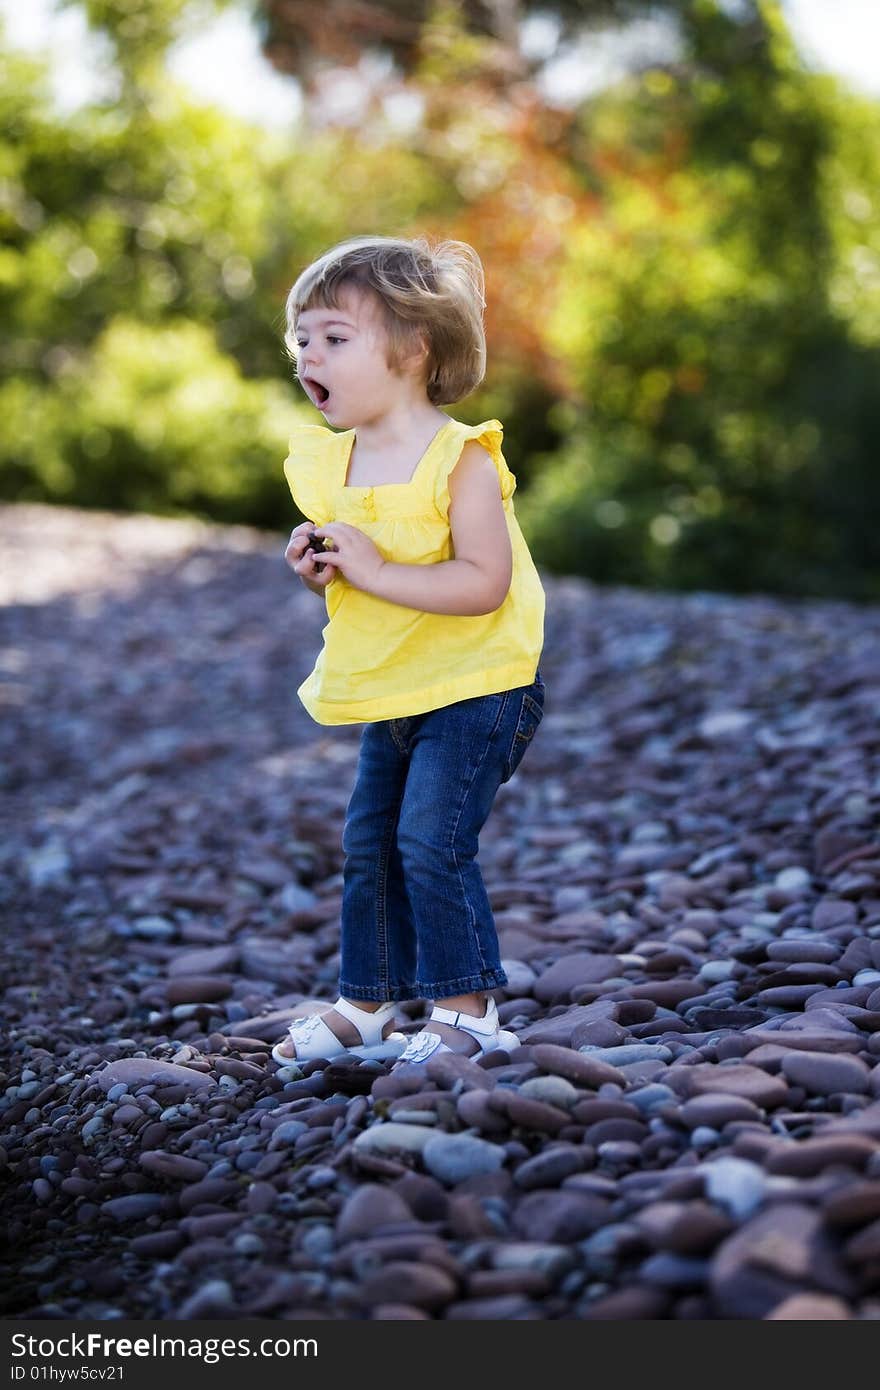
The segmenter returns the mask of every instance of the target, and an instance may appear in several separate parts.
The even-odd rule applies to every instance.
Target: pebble
[[[558,1134],[570,1122],[567,1112],[554,1105],[522,1095],[516,1089],[504,1087],[494,1090],[489,1099],[491,1109],[503,1115],[513,1124],[528,1130],[550,1135]]]
[[[851,1182],[829,1194],[823,1203],[826,1222],[830,1225],[844,1227],[871,1222],[880,1217],[880,1181],[864,1181],[862,1182]]]
[[[518,1029],[521,1043],[534,1044],[545,1044],[565,1048],[578,1046],[583,1039],[582,1034],[601,1021],[607,1023],[613,1021],[617,1012],[616,1004],[601,999],[587,1005],[563,1006],[551,1016],[543,1017]]]
[[[607,1063],[619,1069],[634,1063],[659,1061],[667,1062],[672,1060],[673,1054],[669,1047],[662,1044],[650,1044],[640,1043],[611,1048],[579,1049],[592,1060]]]
[[[522,1082],[518,1088],[521,1095],[548,1103],[560,1109],[569,1109],[583,1096],[584,1092],[562,1077],[553,1075],[534,1076]]]
[[[756,1214],[720,1245],[712,1260],[708,1281],[718,1315],[727,1318],[763,1318],[788,1297],[795,1293],[816,1292],[846,1297],[853,1295],[853,1283],[841,1260],[822,1233],[819,1213],[802,1202],[791,1201],[776,1204]]]
[[[109,1216],[120,1223],[132,1221],[138,1221],[161,1212],[167,1206],[167,1197],[157,1193],[141,1192],[107,1200],[103,1203],[101,1209],[103,1215]]]
[[[733,1222],[710,1203],[697,1199],[689,1202],[662,1200],[643,1206],[634,1219],[638,1228],[652,1246],[686,1255],[701,1254],[714,1248],[733,1228]]]
[[[371,1319],[376,1320],[430,1320],[430,1314],[409,1304],[399,1303],[381,1303],[374,1306],[371,1311]]]
[[[507,1134],[510,1124],[509,1119],[491,1106],[488,1092],[471,1091],[459,1095],[456,1102],[457,1114],[466,1126],[479,1129],[482,1133],[490,1135]]]
[[[458,1291],[456,1280],[445,1270],[424,1264],[401,1261],[391,1261],[367,1278],[361,1286],[361,1295],[367,1304],[404,1302],[432,1312],[439,1310],[453,1301]]]
[[[184,1321],[212,1318],[229,1314],[233,1307],[233,1291],[227,1280],[215,1279],[207,1282],[186,1299],[174,1316]]]
[[[810,1094],[830,1096],[839,1093],[865,1094],[869,1088],[870,1073],[868,1067],[857,1057],[826,1054],[822,1052],[796,1051],[782,1057],[781,1068],[787,1079],[795,1084],[803,1086]]]
[[[158,940],[165,941],[173,939],[177,934],[177,927],[171,920],[158,916],[142,916],[134,919],[131,924],[132,931],[137,936],[152,940]]]
[[[871,1136],[857,1133],[844,1134],[825,1131],[809,1139],[772,1148],[767,1156],[766,1165],[768,1173],[802,1177],[813,1176],[835,1165],[853,1168],[859,1170],[865,1168],[874,1155],[880,1150],[880,1146]]]
[[[421,1153],[431,1139],[437,1137],[434,1129],[428,1126],[412,1124],[401,1124],[390,1121],[363,1131],[354,1139],[353,1147],[357,1150],[379,1153],[391,1153],[398,1151],[413,1153]]]
[[[563,956],[538,976],[532,987],[533,996],[540,1002],[549,1005],[569,998],[577,987],[603,981],[617,975],[619,967],[618,956],[590,953],[574,952]]]
[[[152,1150],[141,1153],[139,1160],[140,1166],[148,1173],[170,1179],[185,1182],[200,1181],[208,1171],[208,1166],[205,1162],[181,1154],[169,1153],[159,1150]]]
[[[608,1204],[600,1198],[571,1190],[538,1189],[527,1192],[516,1205],[513,1217],[513,1227],[516,1234],[528,1241],[559,1243],[578,1241],[592,1232],[607,1219],[609,1212]]]
[[[368,1182],[355,1189],[347,1198],[336,1221],[336,1239],[341,1243],[373,1234],[377,1230],[411,1219],[412,1213],[405,1200],[392,1190],[378,1184]]]
[[[858,971],[853,977],[853,984],[857,986],[868,984],[872,985],[880,983],[880,971],[871,968]]]
[[[539,1305],[526,1296],[514,1294],[492,1297],[474,1298],[464,1302],[456,1302],[446,1307],[444,1315],[447,1320],[493,1321],[538,1320],[543,1317]]]
[[[469,1298],[480,1299],[500,1295],[520,1294],[538,1297],[548,1294],[552,1287],[552,1281],[539,1269],[513,1268],[507,1269],[477,1270],[470,1274],[466,1281],[466,1290]]]
[[[704,1166],[703,1175],[706,1196],[740,1221],[750,1216],[760,1205],[764,1197],[767,1181],[763,1171],[756,1163],[732,1156],[722,1156]]]
[[[732,977],[736,970],[736,963],[732,961],[708,961],[701,965],[698,971],[699,978],[709,984],[726,981]]]
[[[699,1258],[686,1256],[664,1251],[649,1257],[638,1266],[637,1274],[640,1279],[651,1285],[676,1291],[699,1288],[705,1284],[710,1266],[707,1261]]]
[[[801,1320],[808,1321],[831,1320],[850,1320],[853,1316],[847,1305],[842,1299],[818,1293],[801,1293],[788,1296],[771,1311],[764,1315],[764,1320]]]
[[[706,1063],[698,1063],[681,1070],[675,1077],[675,1082],[681,1085],[686,1095],[691,1096],[715,1091],[736,1096],[749,1101],[764,1109],[771,1109],[782,1104],[788,1093],[786,1084],[777,1077],[771,1076],[757,1067],[744,1064],[740,1065],[718,1066]],[[671,1070],[668,1084],[673,1085]]]
[[[628,1099],[641,1113],[650,1116],[662,1107],[671,1103],[678,1105],[678,1100],[671,1088],[659,1082],[652,1082],[629,1091]]]
[[[303,1121],[295,1120],[285,1120],[274,1129],[268,1147],[269,1151],[286,1148],[294,1144],[299,1137],[307,1132],[308,1127]]]
[[[715,1147],[720,1139],[720,1133],[717,1129],[701,1124],[692,1130],[690,1140],[692,1147],[699,1150]]]
[[[554,1187],[561,1183],[564,1178],[583,1169],[588,1156],[581,1147],[567,1145],[549,1148],[520,1163],[513,1174],[516,1186],[525,1190]]]
[[[710,1126],[721,1130],[727,1123],[741,1122],[761,1122],[762,1111],[754,1102],[734,1094],[716,1093],[711,1091],[693,1097],[680,1106],[679,1118],[687,1127],[693,1130],[701,1126]]]
[[[437,1134],[426,1142],[422,1150],[422,1160],[429,1173],[440,1181],[450,1186],[454,1186],[480,1174],[494,1173],[503,1166],[506,1157],[505,1150],[494,1143],[475,1137],[462,1134]]]
[[[532,1044],[530,1051],[531,1060],[544,1070],[567,1079],[577,1086],[597,1089],[604,1084],[611,1083],[625,1085],[626,1079],[618,1068],[593,1055],[548,1043]]]
[[[317,1224],[306,1230],[301,1241],[301,1250],[314,1259],[319,1260],[332,1253],[335,1244],[332,1230],[326,1224]]]
[[[811,938],[788,938],[782,940],[770,942],[767,947],[766,952],[768,959],[790,962],[807,962],[830,963],[840,957],[841,949],[838,944]]]

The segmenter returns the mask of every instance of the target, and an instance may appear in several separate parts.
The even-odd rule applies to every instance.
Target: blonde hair
[[[423,344],[427,347],[426,384],[428,399],[435,405],[452,403],[471,393],[485,376],[486,354],[483,318],[485,286],[483,270],[478,254],[467,243],[447,239],[432,246],[425,238],[407,239],[364,235],[342,242],[327,251],[301,273],[287,296],[285,341],[291,359],[297,360],[296,322],[301,312],[315,307],[340,308],[340,293],[346,286],[373,293],[379,300],[388,336],[388,366],[397,371]]]

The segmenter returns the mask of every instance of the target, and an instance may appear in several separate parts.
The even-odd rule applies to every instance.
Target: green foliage
[[[6,381],[0,392],[4,426],[0,450],[0,490],[5,497],[171,513],[188,511],[230,520],[282,527],[297,518],[281,470],[292,419],[322,420],[296,388],[282,339],[284,297],[297,272],[331,240],[379,225],[410,224],[424,205],[447,199],[446,187],[408,150],[360,149],[346,132],[327,132],[292,148],[217,111],[184,101],[162,74],[155,74],[147,100],[88,109],[63,122],[51,109],[40,65],[9,54],[0,66],[0,189],[0,313],[9,333],[0,351]],[[327,168],[348,169],[347,178],[327,179]]]
[[[554,310],[551,332],[557,352],[570,361],[582,404],[571,420],[571,438],[546,466],[522,509],[529,538],[561,568],[616,582],[880,598],[880,545],[869,519],[880,498],[875,459],[880,439],[880,317],[877,313],[880,223],[874,201],[880,151],[880,109],[846,95],[832,80],[800,72],[785,36],[771,26],[769,42],[744,66],[731,61],[730,26],[715,5],[705,3],[691,31],[699,81],[652,72],[591,103],[583,112],[582,172],[601,209],[570,241],[563,274],[566,291]]]
[[[185,319],[154,328],[132,319],[116,318],[99,337],[86,358],[70,361],[51,388],[43,389],[18,377],[0,389],[0,410],[7,425],[0,446],[0,464],[21,499],[50,499],[84,506],[168,514],[206,514],[228,522],[287,524],[289,505],[280,470],[291,428],[308,414],[291,403],[290,394],[280,382],[244,380],[233,360],[219,352],[209,330]]]
[[[269,285],[259,284],[253,267],[278,253],[276,208],[279,155],[268,143],[255,151],[252,130],[218,112],[183,103],[167,84],[157,89],[149,107],[130,112],[115,106],[89,109],[64,122],[49,111],[39,89],[26,82],[27,67],[14,60],[6,64],[0,95],[8,138],[0,148],[6,191],[0,283],[0,310],[18,339],[18,366],[39,369],[47,343],[75,352],[88,346],[110,316],[122,308],[149,323],[182,313],[215,325],[225,346],[237,348],[249,369],[277,371],[282,359],[273,326],[267,321]]]

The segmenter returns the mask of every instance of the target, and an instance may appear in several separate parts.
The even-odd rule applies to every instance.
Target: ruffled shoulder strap
[[[294,501],[303,515],[319,526],[327,524],[335,518],[334,496],[337,484],[336,465],[342,460],[344,443],[339,443],[343,436],[323,426],[305,425],[296,428],[290,436],[288,455],[282,468]]]
[[[465,443],[473,439],[485,448],[495,463],[503,500],[510,498],[517,487],[515,477],[506,464],[501,447],[504,426],[496,419],[492,419],[471,427],[457,422],[457,429],[449,431],[444,441],[444,448],[440,450],[433,478],[434,501],[442,515],[447,516],[450,503],[449,478],[460,458]]]

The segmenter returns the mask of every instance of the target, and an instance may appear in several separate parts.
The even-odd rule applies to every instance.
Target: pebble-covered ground
[[[838,603],[608,589],[547,576],[546,718],[518,773],[501,791],[480,847],[510,983],[494,997],[523,1046],[476,1062],[446,1054],[421,1067],[341,1060],[277,1069],[268,1054],[289,1019],[336,997],[342,827],[360,728],[322,729],[307,718],[294,693],[317,653],[324,608],[283,566],[284,535],[35,507],[0,509],[2,669],[0,872],[2,879],[5,1074],[0,1079],[6,1317],[368,1319],[878,1319],[880,1302],[880,610]],[[404,1029],[417,1031],[424,1005],[402,1005]]]

